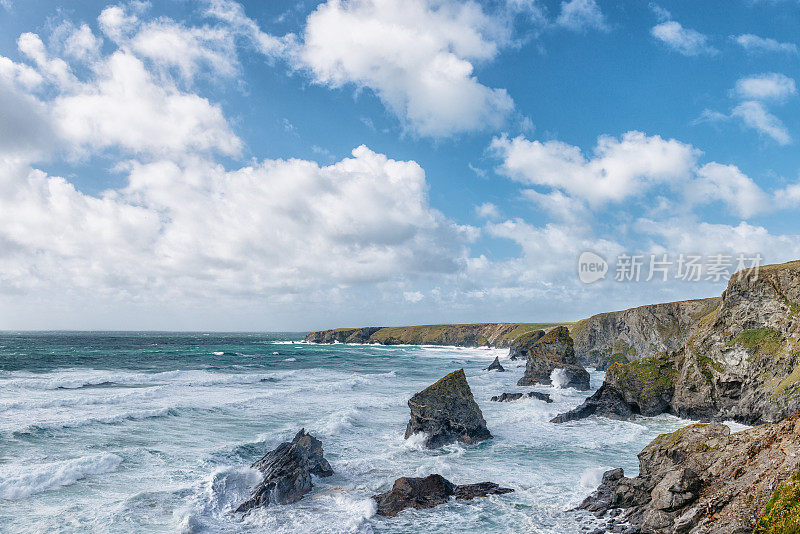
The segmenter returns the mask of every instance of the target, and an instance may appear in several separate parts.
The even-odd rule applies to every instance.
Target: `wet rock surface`
[[[498,396],[494,396],[489,400],[496,402],[510,402],[526,398],[533,398],[549,403],[553,402],[552,398],[547,394],[533,391],[526,393],[511,393],[505,392]]]
[[[505,368],[501,365],[499,361],[499,357],[496,357],[492,363],[488,367],[483,370],[488,371],[493,371],[504,372]]]
[[[538,384],[552,384],[551,377],[556,370],[563,374],[563,380],[562,387],[571,387],[582,390],[589,389],[590,375],[576,358],[573,346],[573,341],[566,327],[556,327],[534,341],[534,335],[527,340],[518,340],[514,342],[519,355],[526,357],[526,367],[524,376],[519,380],[518,385],[522,386]]]
[[[729,533],[752,532],[758,523],[761,532],[784,532],[783,527],[769,530],[772,521],[786,522],[788,515],[793,514],[792,521],[799,521],[800,508],[794,506],[783,511],[774,518],[769,515],[775,504],[767,508],[767,502],[776,502],[780,490],[794,483],[800,469],[800,416],[796,414],[779,423],[762,425],[732,434],[727,426],[717,423],[691,425],[672,433],[659,436],[639,453],[640,475],[631,478],[625,477],[621,468],[606,472],[600,485],[578,508],[592,513],[603,520],[603,530],[610,532],[677,533]]]
[[[482,413],[471,392],[463,368],[449,374],[424,390],[414,395],[407,403],[412,413],[405,434],[405,439],[418,432],[426,434],[425,445],[430,448],[436,448],[456,441],[467,444],[474,444],[492,437]]]
[[[462,485],[456,485],[438,474],[432,474],[426,477],[402,477],[396,480],[391,490],[372,497],[377,502],[377,514],[385,516],[395,516],[401,511],[407,508],[423,509],[430,508],[446,503],[451,497],[461,500],[470,500],[477,497],[485,497],[491,494],[504,494],[514,491],[508,488],[503,488],[494,483],[490,482]]]
[[[247,512],[254,508],[274,504],[290,504],[298,501],[312,489],[311,474],[322,477],[332,476],[333,472],[330,465],[323,455],[322,442],[301,429],[291,442],[285,442],[256,462],[252,466],[263,474],[264,478],[253,490],[250,498],[238,507],[236,512]]]

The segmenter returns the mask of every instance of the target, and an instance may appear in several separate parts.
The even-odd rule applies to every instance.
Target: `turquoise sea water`
[[[584,532],[592,527],[592,516],[567,512],[595,487],[604,469],[620,466],[629,474],[637,473],[636,455],[654,436],[689,423],[670,416],[627,422],[593,419],[561,425],[549,424],[550,417],[578,405],[588,393],[551,387],[521,388],[514,385],[523,372],[522,363],[507,360],[507,349],[469,349],[450,347],[322,345],[300,344],[303,334],[89,333],[0,333],[0,532],[378,532],[382,533],[459,532]],[[473,447],[454,445],[432,452],[421,447],[419,439],[402,439],[408,417],[407,399],[446,373],[463,367],[494,439]],[[292,437],[302,426],[321,439],[335,476],[314,481],[314,491],[297,504],[260,510],[244,517],[230,512],[246,497],[259,476],[247,466],[269,450]],[[399,476],[422,476],[438,472],[457,484],[490,480],[515,489],[514,493],[466,502],[452,502],[428,511],[409,510],[392,519],[375,516],[370,495],[387,490]],[[532,399],[508,403],[488,402],[492,394],[533,389],[552,394],[553,405]],[[482,371],[497,354],[508,370],[503,374]],[[603,373],[592,372],[592,388],[601,385]]]

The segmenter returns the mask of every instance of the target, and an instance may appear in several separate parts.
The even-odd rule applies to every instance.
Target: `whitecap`
[[[115,471],[122,461],[121,457],[111,453],[102,453],[64,461],[44,464],[25,469],[14,465],[14,473],[0,472],[0,499],[11,500],[23,499],[34,494],[73,484],[89,475],[97,475]]]

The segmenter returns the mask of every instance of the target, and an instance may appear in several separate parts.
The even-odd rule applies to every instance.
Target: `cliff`
[[[672,433],[658,436],[639,454],[639,476],[628,478],[620,468],[605,473],[601,486],[578,507],[605,519],[604,530],[614,532],[673,533],[736,533],[740,532],[775,533],[797,532],[800,516],[800,416],[796,414],[779,423],[762,425],[732,434],[727,426],[716,423],[691,425]]]
[[[687,340],[690,328],[719,305],[720,297],[692,300],[642,306],[626,310],[598,314],[575,323],[570,330],[575,343],[576,355],[583,365],[605,370],[614,362],[626,363],[645,356],[651,356],[662,351],[679,349]]]
[[[386,345],[406,344],[415,345],[435,345],[477,347],[482,346],[509,347],[514,339],[528,332],[555,327],[565,323],[484,323],[480,324],[430,325],[395,327],[342,328],[308,333],[305,338],[306,342],[321,343],[374,343]]]
[[[616,363],[609,368],[604,386],[577,409],[556,418],[557,423],[593,414],[619,416],[626,411],[619,403],[625,403],[631,413],[649,415],[665,412],[700,420],[735,420],[750,424],[779,421],[800,408],[800,303],[800,260],[784,264],[762,267],[759,272],[745,271],[731,279],[717,306],[691,328],[685,344],[676,351],[662,353],[644,365],[640,362],[624,364]]]

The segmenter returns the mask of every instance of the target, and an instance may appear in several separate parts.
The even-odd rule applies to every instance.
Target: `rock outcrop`
[[[263,480],[255,487],[250,498],[238,507],[236,512],[246,512],[254,508],[271,504],[290,504],[299,500],[312,489],[311,474],[322,477],[332,476],[333,472],[330,465],[323,455],[322,442],[301,429],[291,442],[285,442],[253,464],[252,467],[259,470],[264,476]]]
[[[642,306],[622,311],[602,313],[577,322],[569,328],[573,338],[576,355],[582,364],[604,370],[614,362],[627,363],[645,356],[652,356],[660,352],[678,350],[688,338],[690,329],[702,318],[718,306],[720,297],[691,300]]]
[[[342,328],[308,333],[305,338],[306,342],[321,343],[373,343],[387,345],[407,344],[416,345],[431,345],[477,347],[509,347],[514,339],[528,332],[557,326],[563,323],[482,323],[476,324],[431,325],[395,327]]]
[[[573,346],[573,341],[566,327],[561,326],[553,329],[536,340],[536,336],[526,336],[515,341],[512,347],[520,357],[526,357],[526,368],[524,376],[519,380],[518,385],[523,386],[538,384],[551,384],[551,377],[556,369],[563,374],[563,380],[562,387],[572,387],[582,390],[589,389],[590,375],[576,358]]]
[[[491,371],[504,372],[505,368],[501,365],[499,361],[499,357],[496,357],[492,363],[488,367],[483,370],[487,371]]]
[[[615,363],[608,369],[603,387],[573,413],[567,419],[593,413],[604,415],[625,412],[615,400],[622,399],[633,414],[654,415],[665,412],[699,420],[734,420],[749,424],[779,421],[800,408],[800,260],[739,273],[731,279],[716,308],[703,318],[691,329],[686,342],[680,349],[626,364]],[[613,410],[606,409],[609,405],[616,406]]]
[[[524,359],[527,357],[528,351],[535,343],[545,335],[545,330],[536,330],[522,335],[513,340],[510,346],[509,357],[511,360]]]
[[[549,403],[553,402],[552,398],[547,394],[533,391],[526,393],[511,393],[505,392],[498,396],[494,396],[489,400],[496,402],[509,402],[519,400],[523,398],[534,398]]]
[[[424,477],[403,477],[396,480],[391,490],[372,497],[377,502],[377,514],[385,516],[395,516],[401,511],[407,508],[414,508],[418,509],[431,508],[445,503],[453,496],[459,500],[470,500],[476,497],[484,497],[490,494],[505,494],[513,491],[512,489],[499,487],[496,483],[487,482],[464,485],[455,485],[437,473]]]
[[[800,488],[796,488],[800,470],[800,417],[796,414],[779,423],[762,425],[732,434],[727,426],[717,423],[691,425],[672,433],[658,436],[639,455],[640,474],[632,478],[625,477],[621,468],[604,473],[602,485],[578,507],[605,519],[604,529],[611,532],[676,533],[721,533],[758,532],[793,532],[783,527],[800,521]]]
[[[412,414],[405,433],[406,440],[413,434],[421,432],[426,434],[425,445],[430,448],[435,448],[458,441],[467,444],[474,444],[492,437],[487,427],[481,411],[474,399],[462,368],[449,374],[424,390],[415,395],[407,402]]]

